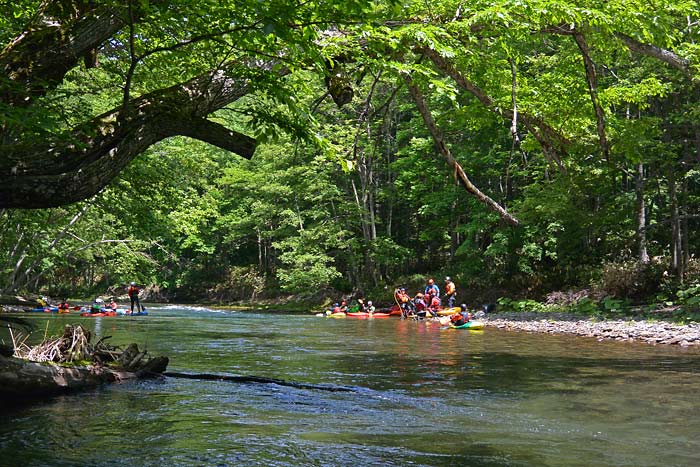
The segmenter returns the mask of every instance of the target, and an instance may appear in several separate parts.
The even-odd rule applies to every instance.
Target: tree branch
[[[629,49],[640,54],[655,58],[681,71],[687,77],[692,78],[692,74],[690,70],[690,61],[679,56],[673,52],[653,45],[640,42],[633,38],[625,34],[616,31],[615,36],[622,40]]]
[[[454,65],[433,49],[425,47],[416,50],[428,57],[437,68],[452,78],[461,88],[475,96],[488,110],[497,114],[507,122],[512,124],[515,115],[513,110],[499,107],[492,98],[458,71]],[[528,129],[538,141],[542,147],[546,157],[553,159],[562,173],[567,173],[561,161],[560,154],[565,154],[565,147],[570,145],[570,141],[545,122],[538,118],[521,111],[518,115]]]
[[[609,159],[609,145],[607,139],[605,125],[604,114],[597,91],[597,76],[595,66],[590,54],[590,50],[584,35],[580,32],[572,34],[582,54],[587,82],[589,90],[590,97],[593,105],[597,123],[597,130],[599,138],[599,142],[603,156],[606,161]]]
[[[65,18],[53,17],[49,10],[52,2],[45,2],[44,8],[37,16],[36,21],[4,50],[0,54],[0,68],[11,84],[3,85],[3,91],[0,95],[0,103],[18,107],[28,107],[36,97],[42,96],[61,82],[68,71],[76,66],[81,58],[104,42],[128,22],[128,15],[124,7],[111,7],[101,6],[86,12],[83,16]],[[49,48],[52,53],[46,53]]]
[[[499,214],[501,218],[510,224],[515,226],[519,225],[519,221],[510,214],[501,206],[495,201],[479,190],[471,181],[461,166],[456,160],[447,146],[430,112],[420,89],[414,84],[412,78],[406,74],[403,77],[416,106],[430,132],[437,147],[446,160],[449,166],[453,168],[457,177],[462,183],[467,191],[471,193],[478,199],[485,204],[492,210]]]
[[[244,64],[229,64],[229,68],[216,70],[170,88],[156,91],[132,100],[126,111],[119,107],[92,120],[74,132],[72,142],[57,138],[53,140],[5,146],[5,156],[0,161],[0,207],[27,208],[53,207],[85,199],[97,193],[126,167],[132,159],[156,142],[171,136],[186,135],[206,141],[250,159],[255,149],[255,143],[253,139],[204,120],[208,115],[247,94],[252,88],[253,71],[269,74],[276,62],[250,60]],[[247,69],[244,77],[235,73],[240,65]],[[273,71],[280,76],[288,73],[287,68]],[[203,130],[201,136],[196,130]]]
[[[256,148],[257,143],[255,139],[251,137],[229,129],[218,123],[202,118],[194,118],[189,120],[176,122],[177,127],[172,131],[183,136],[187,136],[211,144],[220,148],[237,154],[247,159],[251,159]]]

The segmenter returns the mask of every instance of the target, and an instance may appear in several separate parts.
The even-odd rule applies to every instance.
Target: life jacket
[[[458,313],[450,316],[450,320],[453,322],[454,322],[458,321],[462,319],[462,315]]]
[[[430,307],[434,309],[437,309],[441,307],[441,303],[440,299],[437,296],[433,296],[430,305]]]
[[[66,302],[61,302],[63,303],[59,304],[58,308],[63,310],[68,309],[69,309],[69,304]]]
[[[131,298],[131,296],[136,296],[138,295],[140,291],[139,287],[135,286],[130,286],[128,290],[128,294]]]
[[[446,284],[445,292],[449,295],[453,294],[455,291],[455,284],[451,281]]]

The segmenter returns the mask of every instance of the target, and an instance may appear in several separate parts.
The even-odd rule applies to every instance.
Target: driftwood
[[[191,373],[164,372],[162,376],[177,378],[218,381],[226,381],[240,383],[250,383],[271,384],[302,389],[307,389],[320,390],[334,392],[353,392],[357,390],[351,387],[320,384],[301,383],[288,381],[280,379],[263,377],[251,375],[227,375],[204,373],[195,374]]]
[[[103,383],[158,376],[164,372],[168,363],[168,357],[148,358],[146,351],[140,351],[136,344],[132,344],[125,350],[106,345],[104,337],[94,345],[90,343],[90,333],[80,326],[69,326],[65,328],[63,336],[50,338],[35,347],[29,347],[15,340],[15,357],[0,356],[0,395],[4,398],[33,398],[93,387]]]

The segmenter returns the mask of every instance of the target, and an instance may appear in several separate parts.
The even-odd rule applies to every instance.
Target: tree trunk
[[[646,206],[644,196],[645,185],[644,172],[644,165],[640,161],[637,167],[636,187],[637,209],[637,229],[638,251],[638,259],[641,264],[649,264],[649,258],[647,250],[646,223]]]
[[[58,394],[74,390],[79,390],[99,385],[103,383],[156,376],[165,371],[168,363],[168,357],[158,357],[151,359],[137,371],[114,370],[110,368],[92,365],[69,367],[45,363],[37,363],[15,358],[0,356],[0,393],[3,399],[32,398]]]
[[[684,273],[682,263],[682,249],[681,226],[675,171],[675,167],[671,167],[669,174],[669,195],[671,203],[671,218],[672,230],[671,253],[671,269],[679,282],[682,282]]]

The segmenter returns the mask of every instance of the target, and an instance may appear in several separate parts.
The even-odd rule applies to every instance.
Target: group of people
[[[367,313],[372,314],[376,311],[376,307],[374,306],[372,301],[365,302],[364,299],[358,299],[356,305],[350,307],[344,299],[339,303],[334,303],[330,311],[332,313],[346,313],[350,311],[357,312],[363,312]]]
[[[131,282],[127,290],[127,294],[130,300],[130,309],[129,314],[134,314],[134,306],[136,306],[136,313],[145,311],[143,307],[140,303],[139,294],[141,289],[135,282]],[[109,303],[105,304],[102,298],[97,298],[95,299],[90,308],[90,313],[94,314],[106,311],[116,311],[118,307],[114,297],[111,297]]]
[[[440,296],[441,292],[439,287],[432,278],[429,279],[423,292],[418,292],[413,298],[408,294],[405,288],[401,287],[396,289],[394,295],[395,301],[400,308],[404,317],[413,316],[423,317],[428,316],[437,316],[437,312],[442,309],[442,300],[445,299],[448,308],[453,308],[456,300],[456,286],[449,276],[445,278],[444,298]],[[462,306],[466,309],[466,305]]]
[[[126,290],[130,300],[130,313],[134,314],[134,307],[136,307],[136,312],[142,312],[146,309],[140,304],[139,295],[141,289],[135,282],[131,282]],[[116,311],[118,307],[114,297],[111,297],[109,303],[105,303],[103,299],[99,297],[97,297],[90,306],[89,312],[93,314],[100,313],[106,311]],[[64,298],[57,306],[58,310],[62,312],[68,312],[70,309],[70,305],[67,298]],[[48,297],[42,297],[36,300],[43,307],[49,307],[50,305]]]

